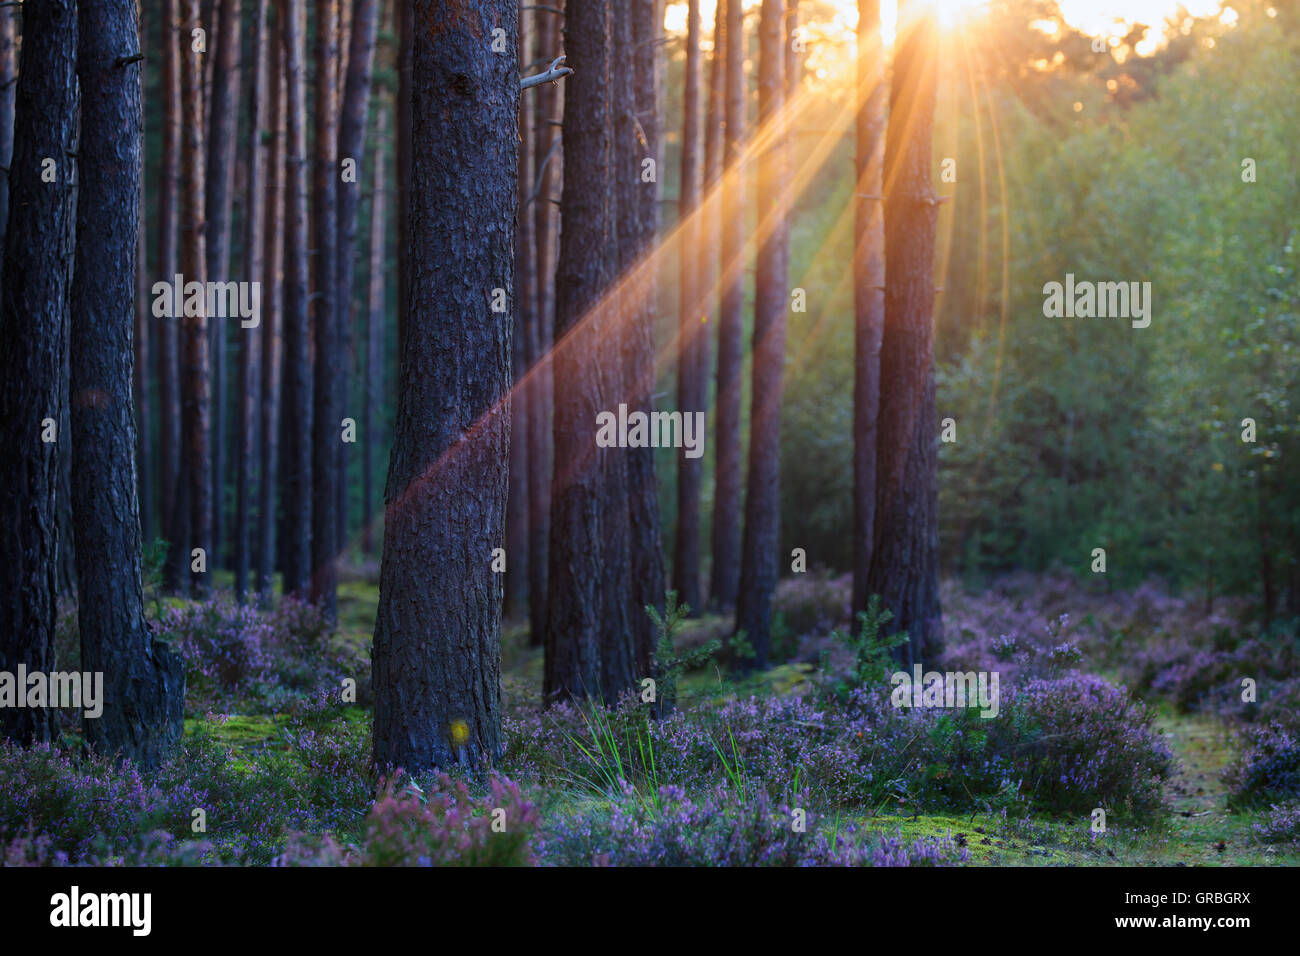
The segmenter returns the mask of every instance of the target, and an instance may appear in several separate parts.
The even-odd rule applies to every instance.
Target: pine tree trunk
[[[363,430],[363,552],[371,556],[375,549],[373,529],[375,522],[373,479],[375,448],[379,445],[378,436],[382,412],[381,405],[384,362],[383,346],[386,305],[385,259],[386,247],[386,156],[383,149],[388,133],[386,102],[378,107],[375,126],[374,175],[370,218],[368,296],[367,300],[365,400]]]
[[[853,564],[852,610],[855,615],[865,610],[869,600],[867,581],[873,553],[876,498],[877,425],[880,397],[880,355],[885,316],[884,296],[885,276],[882,177],[886,116],[885,52],[880,30],[879,0],[859,0],[856,70],[859,104],[856,122],[856,170],[853,273],[854,279],[855,348],[854,357],[854,488],[852,528]]]
[[[415,29],[413,0],[395,0],[398,34],[398,87],[395,112],[396,182],[397,190],[396,215],[398,296],[397,305],[397,352],[403,354],[404,332],[408,319],[410,267],[407,218],[409,214],[412,183],[411,131],[412,127],[411,100],[411,68],[412,46]]]
[[[512,44],[517,30],[517,0],[470,0],[452,9],[435,0],[415,0],[415,22],[425,26],[414,34],[411,81],[413,184],[410,215],[410,324],[402,343],[396,423],[386,491],[386,521],[373,657],[375,698],[374,761],[380,768],[400,766],[409,771],[496,760],[501,748],[499,683],[502,580],[492,569],[492,551],[503,542],[508,472],[511,319],[491,311],[493,288],[512,288],[518,138],[519,70],[513,57],[495,54],[484,39],[500,28]]]
[[[8,170],[13,158],[16,82],[18,72],[17,39],[20,10],[14,6],[0,8],[0,166]],[[7,175],[0,178],[0,249],[3,249],[4,239],[9,212],[9,184]]]
[[[613,21],[609,0],[570,0],[566,7],[565,52],[574,75],[566,77],[562,143],[566,157],[556,287],[553,363],[554,399],[554,461],[545,648],[544,699],[549,702],[568,697],[590,697],[611,702],[646,673],[631,635],[628,551],[626,449],[596,446],[596,416],[602,411],[615,412],[623,397],[620,308],[610,287],[617,276],[617,227],[614,203],[614,119],[611,102]]]
[[[151,419],[148,397],[147,374],[150,354],[149,339],[149,321],[151,313],[151,298],[145,242],[146,227],[142,189],[138,207],[137,240],[134,258],[134,287],[133,291],[134,321],[133,339],[134,355],[132,389],[137,425],[135,457],[142,540],[147,543],[153,539],[149,508],[154,499],[152,493],[153,484],[150,441]]]
[[[63,422],[67,401],[68,330],[66,304],[72,275],[75,210],[72,157],[77,153],[76,10],[73,0],[27,0],[24,9],[21,70],[15,93],[13,154],[8,179],[12,207],[4,251],[4,285],[0,305],[0,434],[7,452],[3,459],[5,493],[0,498],[0,568],[0,670],[14,673],[21,664],[29,671],[52,672],[56,667],[54,643],[60,525],[58,514],[61,464],[71,455],[71,434]],[[24,744],[51,740],[56,730],[53,709],[0,707],[0,735]],[[43,160],[53,158],[57,180],[43,182]],[[50,419],[58,428],[49,436]]]
[[[308,314],[307,194],[305,41],[306,29],[305,0],[281,0],[287,85],[285,163],[285,247],[283,297],[283,330],[281,504],[284,520],[282,533],[284,593],[303,599],[309,595],[312,566],[312,428],[314,409],[310,354],[311,332]]]
[[[186,539],[189,550],[202,549],[206,566],[205,572],[195,574],[190,553],[183,556],[189,562],[191,586],[200,597],[208,591],[208,576],[215,567],[211,532],[212,506],[210,362],[208,324],[202,308],[197,310],[200,314],[182,317],[184,353],[180,371],[182,394],[182,437],[189,530]],[[206,282],[206,227],[204,215],[204,138],[202,88],[203,56],[186,43],[182,48],[182,149],[181,269],[186,285]],[[198,15],[198,0],[186,0],[186,23],[194,23]]]
[[[162,534],[169,544],[164,571],[164,587],[170,591],[189,590],[187,537],[188,521],[182,509],[185,498],[181,489],[182,474],[181,401],[179,378],[181,316],[156,318],[154,337],[159,400],[159,497]],[[162,23],[163,71],[162,82],[163,120],[158,217],[158,274],[161,281],[172,282],[178,272],[178,257],[182,127],[181,82],[182,57],[179,49],[183,33],[179,30],[180,0],[164,0]]]
[[[700,189],[699,151],[700,21],[699,0],[689,0],[683,91],[683,123],[678,220],[679,290],[677,403],[683,417],[705,409],[705,385],[698,353],[705,341],[706,324],[698,320],[703,308],[700,260],[706,249],[699,239],[703,232],[697,211]],[[699,514],[703,467],[702,459],[678,456],[677,514],[672,584],[681,601],[697,612],[702,608],[700,600],[700,568]]]
[[[140,50],[134,0],[100,0],[80,6],[78,72],[82,92],[75,263],[70,334],[72,479],[79,590],[79,625],[83,671],[104,673],[103,713],[84,719],[85,740],[92,748],[154,769],[180,740],[183,726],[184,676],[182,660],[148,630],[143,611],[140,525],[133,456],[136,437],[131,405],[132,323],[143,140],[140,62],[122,63]]]
[[[514,322],[511,349],[512,374],[511,437],[506,532],[507,569],[505,575],[504,616],[512,619],[521,611],[527,598],[529,543],[528,441],[531,408],[527,398],[527,380],[531,365],[528,344],[529,331],[535,319],[535,295],[533,279],[532,221],[526,204],[532,183],[532,153],[526,148],[531,136],[530,110],[520,108],[517,121],[521,146],[519,153],[517,183],[518,210],[516,229],[513,304]],[[521,64],[527,63],[527,30],[521,2],[518,59]]]
[[[211,64],[211,99],[207,101],[208,141],[206,176],[207,229],[205,234],[207,279],[223,282],[230,280],[233,186],[240,79],[240,0],[219,0],[216,36],[209,32],[209,53],[202,58]],[[209,316],[208,328],[211,369],[211,546],[208,552],[209,567],[226,566],[223,519],[225,511],[227,411],[226,366],[230,319]]]
[[[626,280],[627,305],[623,320],[626,401],[629,407],[651,413],[656,379],[654,334],[658,300],[657,277],[652,256],[659,222],[659,171],[662,167],[660,103],[661,98],[662,11],[657,0],[632,0],[627,5],[615,4],[615,17],[626,16],[633,68],[616,71],[632,79],[630,99],[615,108],[615,116],[629,116],[632,122],[615,150],[618,186],[619,275]],[[642,675],[648,674],[657,637],[646,606],[663,610],[665,584],[654,448],[628,448],[627,453],[631,576],[629,582],[631,624]],[[654,160],[655,178],[646,181],[645,160]]]
[[[237,447],[235,587],[238,600],[243,601],[249,590],[254,547],[251,517],[256,492],[255,477],[261,470],[257,467],[260,445],[257,399],[261,392],[261,357],[262,331],[260,327],[243,328],[241,322],[238,333],[240,344],[239,442]],[[251,126],[252,154],[249,158],[246,191],[251,200],[246,204],[244,246],[248,281],[261,281],[264,274],[264,239],[266,204],[260,199],[266,188],[269,145],[267,141],[269,48],[269,0],[258,0],[255,15],[251,90],[252,122]],[[258,321],[265,321],[264,310]],[[263,281],[262,294],[268,291]]]
[[[337,292],[336,266],[337,262],[338,106],[338,0],[316,0],[316,75],[315,108],[316,163],[313,181],[314,253],[314,281],[312,287],[312,327],[314,352],[315,414],[312,444],[311,561],[311,599],[331,622],[337,618],[337,519],[338,445],[342,438],[338,383],[346,374],[341,358],[336,312]]]
[[[878,421],[877,484],[875,540],[866,593],[881,595],[883,605],[895,615],[891,627],[909,634],[909,643],[899,650],[904,665],[932,662],[943,647],[938,587],[937,460],[933,358],[934,249],[938,213],[931,180],[931,133],[936,95],[937,31],[933,8],[912,0],[900,6],[884,163],[886,270],[885,317],[880,366],[881,396]]]
[[[372,182],[378,166],[378,144],[366,155],[365,133],[370,106],[374,51],[379,19],[379,0],[358,0],[341,4],[346,28],[341,27],[341,36],[347,37],[344,65],[340,79],[343,90],[339,137],[339,160],[354,158],[359,169],[355,182],[338,182],[338,247],[336,308],[339,332],[339,349],[342,361],[350,371],[352,364],[352,321],[358,239],[358,225],[362,194],[362,170],[368,171]],[[340,441],[337,445],[336,520],[337,550],[341,553],[347,542],[347,460],[350,446]],[[339,408],[345,410],[350,407],[352,397],[348,390],[349,375],[340,375],[337,382]]]
[[[767,667],[771,637],[771,599],[777,582],[780,539],[780,425],[788,286],[788,235],[786,223],[788,200],[785,171],[787,152],[784,137],[780,135],[785,87],[785,13],[782,0],[763,0],[760,29],[759,122],[771,144],[758,156],[757,183],[759,238],[756,266],[752,364],[749,462],[741,572],[736,621],[736,630],[745,632],[755,653],[753,665],[760,669]]]
[[[552,83],[528,91],[534,106],[534,184],[536,191],[531,210],[533,216],[534,276],[536,292],[535,321],[529,330],[530,376],[526,395],[529,411],[527,440],[529,532],[528,581],[530,645],[543,646],[548,586],[551,473],[551,408],[553,389],[550,355],[554,309],[554,266],[557,240],[552,198],[556,184],[560,181],[561,151],[556,129],[561,84]],[[540,9],[537,13],[537,60],[558,56],[562,14]]]
[[[277,515],[275,497],[279,470],[283,308],[283,277],[285,250],[286,135],[285,126],[285,106],[287,94],[282,37],[283,7],[272,4],[268,67],[269,97],[267,127],[271,134],[268,169],[264,185],[267,220],[264,232],[263,314],[261,331],[261,443],[259,485],[258,589],[264,606],[271,603],[275,567]]]
[[[739,0],[726,0],[725,137],[720,258],[720,304],[716,396],[715,485],[712,538],[711,601],[721,609],[734,607],[737,594],[741,544],[740,511],[741,475],[740,444],[741,380],[743,371],[744,187],[740,158],[745,119],[745,81],[743,67],[745,44],[742,11]]]

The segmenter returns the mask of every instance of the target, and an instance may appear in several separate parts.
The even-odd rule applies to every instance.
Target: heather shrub
[[[1285,844],[1300,850],[1300,804],[1293,803],[1285,806],[1273,805],[1263,821],[1254,825],[1254,832],[1261,841],[1273,844]]]
[[[26,838],[25,851],[76,864],[132,851],[137,833],[165,827],[165,812],[159,808],[157,796],[133,766],[118,767],[107,760],[94,756],[79,758],[43,743],[24,749],[7,740],[0,740],[0,845],[10,846]]]
[[[494,774],[488,777],[488,794],[474,797],[465,782],[439,773],[432,781],[433,791],[426,794],[400,778],[383,782],[378,799],[367,816],[363,840],[349,861],[369,866],[510,866],[531,865],[534,861],[531,841],[539,820],[535,806],[523,798],[517,783]]]
[[[1241,733],[1242,746],[1236,759],[1224,769],[1223,778],[1229,787],[1229,805],[1235,807],[1256,807],[1293,800],[1300,796],[1300,736],[1293,727],[1278,721],[1270,721],[1263,724],[1244,727]]]
[[[1163,783],[1174,771],[1174,758],[1165,740],[1154,730],[1154,715],[1122,686],[1118,687],[1098,677],[1076,673],[1055,679],[1029,681],[1003,703],[1009,719],[1003,726],[1010,730],[996,743],[1021,781],[1021,792],[1050,809],[1084,814],[1096,807],[1123,808],[1137,818],[1153,815],[1162,808]]]
[[[234,696],[246,711],[270,712],[289,708],[319,690],[339,689],[343,676],[368,674],[368,670],[331,648],[327,628],[319,609],[287,598],[271,612],[236,603],[226,594],[170,608],[151,624],[157,634],[172,642],[186,660],[187,712],[193,715],[226,708],[222,705]]]
[[[950,865],[968,860],[967,851],[958,849],[949,838],[918,840],[906,847],[899,837],[864,837],[852,826],[837,831],[829,838],[817,825],[817,818],[809,811],[805,817],[806,832],[795,830],[793,809],[786,804],[774,804],[761,789],[741,794],[722,786],[689,797],[681,787],[665,786],[648,802],[627,791],[609,804],[591,807],[548,825],[539,844],[539,855],[545,864],[579,866],[774,866],[879,865],[883,866]]]

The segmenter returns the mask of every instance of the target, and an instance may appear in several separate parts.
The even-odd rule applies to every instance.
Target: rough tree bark
[[[13,674],[21,664],[30,672],[54,670],[58,541],[58,490],[61,460],[70,455],[71,437],[62,420],[67,401],[68,330],[65,305],[72,274],[74,217],[73,158],[77,152],[76,6],[73,0],[30,0],[25,4],[21,70],[16,86],[13,153],[8,178],[12,206],[4,253],[4,283],[0,306],[0,439],[4,441],[3,485],[6,490],[0,498],[0,568],[0,669]],[[23,744],[51,740],[55,729],[53,709],[0,707],[0,734]],[[53,160],[56,180],[45,183],[42,178],[45,158]],[[50,437],[50,421],[58,428]]]
[[[338,382],[346,376],[341,354],[337,313],[337,201],[339,177],[338,151],[338,0],[316,0],[316,71],[315,110],[316,162],[313,181],[314,261],[312,293],[312,326],[314,357],[314,414],[312,439],[311,548],[311,599],[331,622],[337,618],[337,484],[342,412]]]
[[[492,552],[503,540],[508,474],[511,317],[491,311],[492,289],[512,287],[519,69],[513,57],[494,54],[487,39],[499,28],[513,45],[517,28],[517,0],[472,0],[450,7],[437,0],[415,0],[411,80],[412,172],[410,235],[409,330],[403,335],[396,422],[386,493],[386,521],[373,657],[375,764],[412,770],[497,759],[500,752],[499,640],[502,585],[492,568]]]
[[[78,28],[78,75],[82,91],[75,262],[71,315],[70,348],[74,520],[76,539],[82,669],[104,674],[102,714],[84,720],[85,741],[95,750],[132,760],[146,768],[156,767],[182,736],[185,675],[182,660],[148,630],[143,611],[140,525],[134,461],[135,429],[131,404],[132,323],[143,139],[143,120],[139,55],[135,0],[99,0],[80,5]]]
[[[186,314],[182,319],[184,352],[181,368],[183,461],[186,475],[185,494],[189,523],[186,539],[189,549],[203,549],[206,571],[195,575],[190,553],[185,555],[191,587],[198,595],[206,594],[208,575],[214,568],[211,532],[213,477],[211,467],[210,420],[211,407],[209,338],[204,308],[196,315]],[[181,271],[187,284],[206,282],[206,241],[204,163],[203,54],[195,52],[189,43],[182,46],[182,147]],[[188,25],[198,23],[198,0],[186,0],[184,23]]]
[[[880,30],[879,0],[859,0],[856,76],[858,110],[856,120],[856,171],[853,274],[854,278],[855,351],[854,356],[854,480],[852,530],[853,562],[852,610],[855,615],[865,610],[870,597],[867,581],[873,553],[876,495],[877,424],[880,396],[880,355],[885,316],[884,296],[885,276],[882,177],[886,117],[885,52]]]
[[[881,396],[878,421],[876,523],[867,592],[880,594],[883,606],[895,615],[890,627],[908,632],[909,642],[898,651],[904,665],[933,661],[943,645],[938,586],[937,469],[933,351],[934,250],[938,210],[931,179],[931,131],[936,97],[937,27],[933,6],[919,0],[906,0],[900,6],[884,159],[886,271],[885,317],[880,366]]]
[[[734,608],[738,588],[741,541],[740,514],[741,473],[740,445],[741,379],[743,371],[744,187],[740,158],[745,122],[745,79],[743,69],[745,38],[740,0],[726,0],[725,59],[725,136],[720,257],[720,303],[716,389],[715,489],[712,534],[711,601],[717,608]]]
[[[255,546],[250,518],[253,500],[257,490],[255,485],[256,463],[259,456],[259,416],[257,402],[261,389],[261,349],[263,332],[260,327],[239,328],[240,388],[238,403],[240,426],[237,446],[235,582],[236,597],[242,602],[248,591]],[[264,275],[264,234],[267,205],[262,201],[267,176],[269,144],[267,134],[269,90],[269,0],[257,0],[252,48],[253,56],[250,96],[252,109],[251,142],[252,154],[249,158],[246,191],[252,201],[246,203],[244,249],[248,281],[260,281],[264,297],[267,290]],[[258,321],[266,321],[263,308]]]
[[[609,287],[616,278],[617,236],[613,193],[615,124],[611,106],[613,21],[608,0],[570,0],[566,7],[565,52],[574,74],[566,79],[562,143],[566,155],[556,287],[553,361],[554,401],[553,424],[554,458],[545,650],[544,698],[548,703],[567,697],[590,697],[611,702],[647,672],[648,662],[639,660],[631,633],[626,492],[625,449],[596,446],[596,414],[616,410],[622,391],[620,312]]]
[[[705,343],[707,323],[699,321],[703,305],[700,260],[706,251],[699,237],[704,233],[696,215],[700,192],[699,143],[700,30],[699,0],[689,0],[683,90],[683,128],[678,213],[679,287],[677,404],[684,417],[704,410],[706,388],[698,353]],[[678,460],[677,511],[672,583],[681,600],[697,613],[700,609],[700,568],[699,514],[703,467],[702,459],[680,456]]]
[[[736,621],[736,629],[746,633],[755,653],[752,665],[760,669],[767,667],[771,634],[771,599],[777,582],[780,539],[780,425],[788,286],[787,190],[783,186],[787,155],[784,137],[771,134],[770,143],[757,159],[758,245],[755,281],[755,308],[753,333],[749,461],[742,559]],[[786,52],[783,0],[762,0],[760,28],[759,123],[766,131],[779,132],[784,101]]]
[[[286,76],[285,213],[285,240],[283,294],[283,330],[281,499],[284,594],[306,599],[311,584],[312,538],[312,427],[314,414],[310,352],[311,330],[308,318],[306,103],[305,56],[306,13],[304,0],[280,0]]]

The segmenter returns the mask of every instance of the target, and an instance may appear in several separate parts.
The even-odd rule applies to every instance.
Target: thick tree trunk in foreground
[[[493,53],[486,39],[499,27],[512,45],[517,31],[517,0],[471,0],[450,9],[439,0],[416,0],[412,72],[412,147],[410,325],[402,339],[396,424],[386,492],[386,522],[373,656],[375,764],[412,771],[496,759],[500,753],[499,641],[502,582],[492,569],[493,550],[502,545],[507,492],[511,319],[491,310],[494,288],[512,288],[519,70],[514,58]]]
[[[725,137],[720,258],[720,306],[716,390],[715,490],[712,535],[711,600],[717,608],[734,608],[739,578],[741,536],[740,519],[741,469],[740,454],[741,379],[743,370],[744,190],[739,160],[745,121],[745,79],[743,71],[745,44],[742,11],[739,0],[726,0],[725,109]]]
[[[310,354],[311,332],[308,315],[306,106],[305,53],[306,16],[304,0],[281,0],[280,8],[287,81],[286,113],[285,236],[283,302],[283,331],[281,499],[284,594],[306,599],[311,582],[312,428],[314,410]]]
[[[696,214],[700,194],[699,145],[700,28],[699,0],[689,0],[683,100],[683,123],[678,220],[678,244],[680,268],[677,360],[678,364],[677,405],[683,416],[704,410],[706,386],[698,353],[705,346],[707,323],[699,321],[703,306],[700,260],[707,252],[699,238],[704,234]],[[677,459],[677,514],[672,582],[680,600],[697,613],[700,609],[700,497],[703,475],[703,459],[681,455]]]
[[[78,73],[82,92],[75,274],[72,290],[70,345],[74,518],[76,539],[82,670],[104,673],[102,714],[83,720],[87,744],[101,753],[118,754],[147,768],[156,767],[182,736],[185,671],[180,657],[150,633],[143,613],[140,524],[134,465],[135,428],[131,402],[132,324],[142,150],[141,64],[121,61],[140,52],[134,0],[98,0],[82,5],[79,16]]]
[[[644,613],[630,606],[626,488],[626,449],[597,447],[596,415],[604,411],[616,413],[622,390],[620,311],[610,288],[616,277],[617,227],[614,217],[614,120],[611,103],[613,22],[609,0],[569,0],[566,9],[565,51],[574,74],[566,79],[562,142],[566,157],[556,278],[553,429],[554,458],[545,652],[544,699],[549,702],[568,697],[589,697],[611,702],[646,673],[632,638],[629,613]]]
[[[189,517],[188,548],[204,550],[205,571],[196,574],[190,553],[183,556],[189,564],[186,574],[195,593],[201,596],[207,593],[209,576],[215,566],[211,533],[213,487],[211,465],[210,424],[211,405],[208,321],[201,308],[198,315],[184,315],[182,322],[184,354],[181,363],[183,461],[186,475],[185,504]],[[187,284],[206,281],[206,244],[204,164],[203,54],[193,52],[191,44],[182,44],[182,150],[181,271]],[[198,0],[187,0],[184,21],[194,23],[198,15]]]
[[[873,552],[876,497],[877,425],[880,396],[880,354],[885,317],[884,295],[885,277],[882,177],[886,117],[885,52],[880,30],[879,0],[859,0],[859,20],[857,34],[857,83],[856,170],[853,274],[855,323],[854,392],[854,479],[852,531],[853,561],[852,611],[855,615],[865,609],[869,600],[867,580]]]
[[[73,158],[77,150],[76,12],[73,0],[28,0],[25,6],[22,66],[16,90],[13,158],[8,178],[12,206],[4,253],[4,283],[0,309],[0,438],[6,451],[2,464],[5,493],[0,496],[0,606],[0,670],[15,673],[20,664],[30,671],[54,671],[58,544],[58,490],[62,460],[71,455],[71,435],[62,422],[67,400],[68,331],[65,305],[72,273],[74,217]],[[55,730],[53,709],[0,707],[0,735],[24,744],[51,739]],[[56,181],[42,182],[43,159],[53,158]]]
[[[934,250],[938,210],[931,182],[931,130],[936,96],[937,30],[933,7],[913,0],[900,6],[884,164],[886,264],[885,320],[880,363],[881,398],[879,413],[875,542],[866,593],[880,593],[883,606],[895,615],[890,628],[908,631],[909,643],[899,651],[905,665],[932,662],[943,646],[938,587],[937,459],[933,357]]]
[[[338,0],[316,0],[316,76],[315,105],[316,166],[313,180],[314,258],[312,297],[315,413],[312,444],[311,561],[311,598],[330,622],[336,619],[338,542],[337,519],[337,491],[342,412],[338,382],[347,375],[342,360],[337,316],[336,247],[338,166]]]
[[[780,429],[788,288],[788,259],[786,145],[783,137],[773,135],[769,145],[758,158],[757,181],[759,243],[756,262],[748,484],[745,507],[745,522],[736,629],[746,633],[755,653],[753,665],[761,670],[768,662],[771,633],[771,601],[777,581],[780,539]],[[777,130],[781,126],[785,86],[785,13],[782,0],[763,0],[760,30],[759,125],[768,131]]]

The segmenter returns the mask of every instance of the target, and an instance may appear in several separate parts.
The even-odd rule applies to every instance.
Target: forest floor
[[[819,824],[830,840],[842,826],[852,824],[860,832],[902,835],[906,839],[949,835],[970,853],[969,866],[1161,866],[1300,865],[1300,853],[1260,843],[1251,827],[1262,818],[1261,813],[1230,811],[1220,773],[1235,754],[1234,732],[1225,721],[1213,713],[1180,713],[1163,701],[1152,701],[1158,731],[1164,735],[1177,760],[1177,772],[1165,783],[1168,812],[1163,821],[1148,829],[1130,830],[1112,826],[1101,838],[1092,835],[1088,824],[1035,813],[1015,820],[990,812],[956,815],[912,812],[904,805],[883,806],[870,813],[841,813],[822,818]],[[529,646],[525,623],[509,622],[504,629],[502,678],[512,692],[541,695],[542,650]],[[354,580],[340,584],[338,641],[360,650],[369,649],[378,595],[376,585]],[[255,762],[260,751],[284,748],[283,716],[232,715],[209,732]],[[738,695],[783,695],[803,692],[812,676],[812,664],[788,662],[751,677],[733,689]],[[699,644],[724,626],[718,618],[691,621],[682,637],[683,645]],[[565,804],[593,802],[590,794],[557,792],[542,799],[543,811],[573,809]],[[709,684],[704,675],[687,675],[680,691],[688,697],[696,690],[707,695]],[[351,707],[348,719],[368,724],[368,709]],[[193,732],[195,721],[188,721],[187,732]]]

